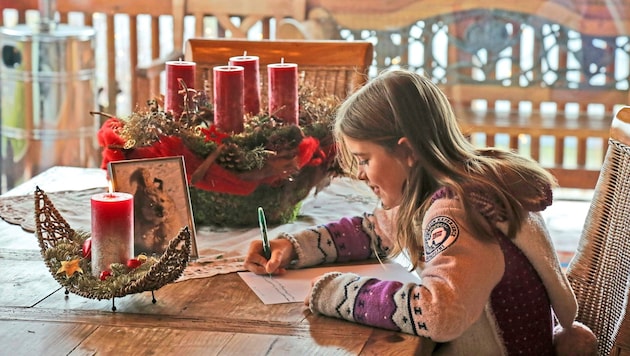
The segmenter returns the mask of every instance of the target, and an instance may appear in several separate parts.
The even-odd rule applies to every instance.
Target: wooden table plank
[[[39,248],[37,239],[34,233],[26,232],[19,226],[10,224],[0,218],[0,252],[7,250],[12,250],[35,251],[39,253]]]
[[[100,327],[84,341],[72,354],[89,354],[98,353],[126,355],[130,354],[143,353],[166,355],[276,355],[313,355],[359,355],[366,339],[355,339],[344,337],[337,337],[338,344],[329,342],[321,344],[307,336],[254,334],[217,332],[163,328],[159,327],[147,328],[136,328],[126,327],[120,328]]]
[[[142,328],[134,327],[115,327],[101,326],[82,343],[72,355],[79,354],[91,355],[95,354],[116,355],[141,355],[145,354],[164,355],[218,355],[232,337],[233,339],[233,334],[229,333],[212,332],[192,330],[163,328],[159,326]]]
[[[13,355],[65,355],[69,354],[97,328],[97,325],[52,322],[44,323],[36,321],[8,320],[4,320],[0,319],[0,345],[2,345],[2,353]]]
[[[220,339],[227,335],[231,338],[224,346],[231,351],[246,350],[249,355],[263,345],[269,345],[265,349],[274,350],[270,354],[279,354],[287,347],[294,354],[301,349],[308,354],[320,354],[341,355],[350,354],[383,355],[395,349],[403,354],[412,354],[427,340],[410,335],[367,327],[339,320],[318,316],[309,316],[309,321],[291,326],[285,323],[261,322],[253,324],[225,318],[209,318],[205,320],[149,315],[127,314],[92,311],[28,309],[14,309],[0,308],[0,325],[11,322],[19,322],[34,323],[38,325],[63,324],[83,325],[87,328],[99,326],[97,330],[81,344],[77,351],[90,354],[95,350],[106,353],[134,352],[139,350],[143,352],[158,351],[153,343],[147,343],[155,334],[162,335],[159,339],[169,339],[168,344],[181,345],[180,332],[209,339],[211,347],[205,344],[208,354]],[[122,334],[133,341],[118,345]],[[160,354],[168,354],[168,348],[161,350]],[[112,342],[112,335],[116,336],[116,342]],[[0,342],[5,334],[0,332]],[[186,346],[182,346],[181,350],[188,350]],[[132,342],[134,346],[125,346]],[[194,350],[189,350],[194,355]]]
[[[23,260],[9,259],[5,257],[7,255],[0,255],[0,296],[0,305],[7,307],[32,307],[56,291],[61,289],[61,286],[51,277],[50,273],[42,260]]]
[[[158,326],[162,328],[234,333],[238,332],[250,334],[291,335],[306,337],[314,333],[320,337],[329,337],[337,334],[342,327],[346,337],[362,337],[366,339],[372,333],[372,328],[335,319],[322,317],[318,317],[309,322],[292,323],[262,320],[258,321],[253,321],[242,318],[238,319],[213,316],[205,316],[201,311],[199,317],[185,317],[173,315],[143,314],[69,309],[65,310],[57,309],[0,307],[0,320],[13,321],[35,321],[43,323],[54,322],[59,322],[81,324],[89,324],[113,327],[149,328]],[[311,330],[311,324],[325,326],[324,328]]]
[[[308,337],[275,335],[271,337],[264,335],[260,335],[238,334],[234,336],[222,351],[227,355],[359,355],[368,337],[359,339],[347,337],[340,337],[342,333],[338,333],[336,337],[320,340]]]

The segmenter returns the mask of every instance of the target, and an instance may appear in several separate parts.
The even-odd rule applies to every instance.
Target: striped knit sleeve
[[[342,218],[338,221],[317,226],[292,234],[285,233],[278,237],[288,239],[294,246],[298,259],[291,267],[298,268],[334,262],[346,262],[376,258],[377,253],[380,257],[386,256],[390,249],[389,245],[382,241],[390,241],[382,238],[375,231],[376,223],[373,214],[365,214],[361,217]]]
[[[395,281],[385,281],[373,278],[364,277],[351,273],[331,272],[320,277],[314,286],[309,301],[309,305],[312,312],[347,320],[358,323],[411,334],[418,334],[417,328],[422,326],[415,325],[410,308],[409,298],[410,292],[416,285],[412,283],[403,283]]]

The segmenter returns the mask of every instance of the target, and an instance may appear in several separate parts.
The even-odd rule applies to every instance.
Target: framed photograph
[[[182,227],[188,226],[191,233],[191,258],[198,258],[195,227],[184,165],[183,156],[171,157],[117,161],[108,163],[108,169],[114,191],[125,192],[134,195],[134,251],[135,255],[143,253],[150,255],[154,254],[161,255],[166,249],[171,239],[177,236]]]

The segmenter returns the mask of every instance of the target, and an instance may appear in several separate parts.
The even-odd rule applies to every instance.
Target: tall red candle
[[[229,64],[235,66],[242,66],[244,69],[244,109],[247,114],[256,115],[260,113],[260,86],[259,61],[259,57],[244,54],[243,56],[237,56],[229,58]]]
[[[269,114],[288,124],[298,125],[299,113],[298,90],[298,68],[296,63],[286,63],[268,64],[268,88]]]
[[[134,224],[133,213],[133,195],[127,193],[117,192],[104,193],[96,194],[91,197],[91,253],[92,275],[99,277],[102,271],[110,270],[111,263],[121,263],[125,264],[130,259],[134,257],[134,235],[133,228]]]
[[[164,100],[164,107],[165,111],[172,111],[175,118],[178,118],[181,114],[184,108],[184,94],[179,92],[183,89],[178,81],[182,79],[188,89],[195,89],[195,81],[196,63],[188,61],[166,61],[166,94]]]
[[[243,117],[244,113],[244,68],[240,66],[229,66],[218,66],[213,68],[214,88],[213,92],[214,114],[214,123],[217,128],[223,132],[236,133],[242,132],[244,127]]]

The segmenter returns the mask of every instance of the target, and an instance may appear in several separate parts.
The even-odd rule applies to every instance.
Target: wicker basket
[[[35,213],[36,233],[44,261],[54,279],[66,289],[66,294],[70,292],[90,299],[112,299],[136,293],[147,291],[153,292],[161,287],[178,279],[182,274],[190,259],[191,243],[191,235],[188,227],[183,228],[176,237],[172,239],[164,253],[151,264],[149,268],[141,273],[130,273],[125,284],[111,288],[100,288],[108,284],[107,280],[103,281],[91,275],[91,261],[82,257],[82,247],[85,237],[71,228],[47,196],[44,191],[37,187],[34,195],[35,203]],[[63,246],[64,250],[73,251],[67,259],[80,259],[81,266],[84,271],[80,279],[66,276],[58,273],[61,263],[59,259],[50,257],[52,251]],[[113,303],[112,310],[116,309]]]
[[[310,191],[318,185],[325,184],[326,166],[320,166],[316,167],[305,167],[290,179],[284,180],[274,185],[261,185],[252,193],[245,196],[201,190],[191,187],[190,194],[194,218],[196,223],[202,225],[212,225],[236,227],[251,227],[258,225],[258,219],[256,207],[260,206],[264,207],[268,224],[282,224],[291,222],[295,220],[300,210],[302,200],[307,197]]]

